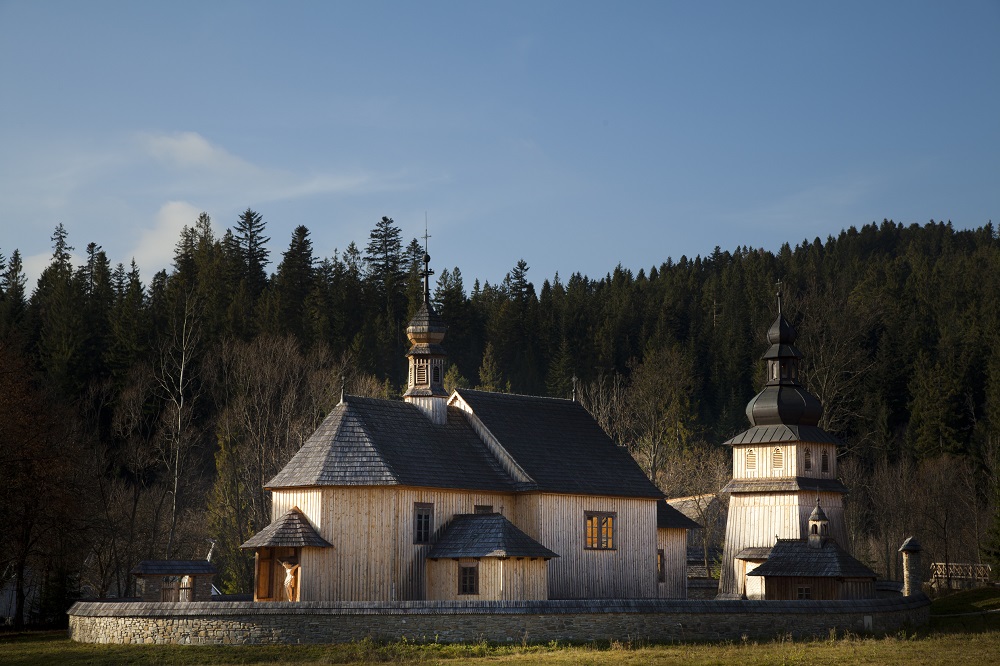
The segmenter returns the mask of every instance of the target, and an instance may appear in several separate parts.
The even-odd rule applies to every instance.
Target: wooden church
[[[626,450],[615,445],[583,407],[574,400],[460,390],[448,395],[443,386],[446,354],[441,344],[447,330],[429,302],[429,256],[424,255],[424,302],[406,329],[410,342],[408,388],[402,401],[345,396],[267,487],[272,493],[272,523],[242,546],[255,551],[255,601],[511,600],[686,597],[686,529],[699,526],[668,505]]]
[[[747,404],[746,413],[752,427],[727,441],[733,451],[733,478],[724,489],[730,496],[718,598],[785,599],[842,599],[875,598],[875,573],[843,550],[847,542],[844,518],[844,497],[848,489],[837,479],[837,438],[817,426],[824,410],[819,400],[800,384],[799,366],[802,354],[794,345],[797,333],[781,312],[781,291],[777,292],[778,316],[766,334],[769,348],[763,356],[767,372],[766,386]]]

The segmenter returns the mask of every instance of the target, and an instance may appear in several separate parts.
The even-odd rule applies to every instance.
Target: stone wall
[[[677,641],[763,639],[779,636],[828,636],[830,631],[883,634],[927,624],[930,601],[919,594],[915,597],[858,601],[764,601],[624,600],[524,602],[305,602],[301,603],[209,602],[176,603],[122,602],[77,602],[70,610],[70,637],[75,641],[95,643],[208,644],[327,643],[364,639],[458,642],[520,642],[633,640],[654,642]]]

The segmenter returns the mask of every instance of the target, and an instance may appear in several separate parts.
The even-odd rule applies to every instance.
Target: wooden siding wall
[[[767,577],[764,584],[765,600],[792,600],[797,599],[798,586],[810,586],[810,599],[817,600],[835,600],[839,598],[838,584],[835,578],[807,577]]]
[[[658,593],[656,574],[656,504],[654,499],[597,497],[570,495],[534,494],[518,497],[517,515],[526,519],[524,523],[515,522],[521,529],[561,557],[549,561],[549,599],[656,598]],[[614,539],[616,547],[610,550],[593,550],[584,548],[585,515],[587,511],[616,512]]]
[[[832,444],[823,444],[804,442],[789,442],[780,444],[758,445],[733,445],[733,477],[737,479],[752,479],[802,476],[821,479],[837,479],[836,447]],[[773,468],[772,457],[775,447],[781,450],[783,463],[781,468]],[[756,453],[756,468],[752,470],[747,469],[746,456],[751,449]],[[807,448],[811,451],[812,457],[811,470],[804,470],[804,452]],[[829,455],[829,472],[822,472],[821,458],[824,451]]]
[[[806,537],[808,517],[814,508],[817,495],[815,492],[799,491],[790,493],[735,493],[731,496],[727,523],[720,584],[720,594],[744,594],[744,576],[737,576],[734,559],[739,552],[748,547],[772,547],[776,538],[798,539]],[[821,503],[830,521],[831,534],[841,546],[846,548],[846,533],[844,527],[843,499],[840,493],[820,493]]]
[[[515,558],[509,559],[491,558],[471,559],[463,558],[458,560],[444,559],[427,562],[427,599],[433,600],[547,600],[547,563],[545,559]],[[477,562],[479,570],[479,595],[458,595],[460,568]]]
[[[370,600],[419,600],[425,598],[425,558],[431,544],[413,544],[413,504],[419,502],[433,504],[432,543],[456,513],[474,513],[474,505],[492,505],[494,510],[511,520],[515,501],[512,495],[497,493],[481,493],[385,486],[381,487],[340,487],[304,490],[274,490],[273,513],[279,516],[293,506],[299,507],[324,539],[333,544],[332,548],[302,548],[300,578],[300,601],[329,600],[361,601]]]
[[[663,550],[664,556],[665,579],[663,583],[658,582],[658,598],[683,599],[687,598],[687,529],[663,529],[657,529],[657,549]],[[658,576],[655,565],[655,558],[656,554],[654,551],[654,576]]]

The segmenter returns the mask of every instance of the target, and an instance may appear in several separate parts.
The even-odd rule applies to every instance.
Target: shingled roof
[[[400,401],[345,396],[291,460],[267,485],[268,489],[336,485],[399,485],[497,491],[511,491],[516,487],[457,408],[448,408],[447,425],[435,425],[413,404]]]
[[[132,575],[214,575],[217,570],[208,560],[144,560],[131,570]]]
[[[803,577],[878,578],[873,571],[843,550],[831,539],[824,539],[821,548],[810,547],[806,541],[794,539],[779,539],[771,549],[766,561],[751,572],[746,573],[749,576],[782,577]]]
[[[843,444],[838,438],[824,430],[816,426],[789,424],[755,425],[723,443],[728,445],[749,444],[764,444],[788,442],[799,442]]]
[[[657,502],[657,528],[680,529],[697,529],[703,526],[669,504],[662,499]]]
[[[625,449],[614,444],[589,413],[577,402],[571,400],[497,393],[460,389],[456,393],[469,407],[474,415],[542,492],[571,494],[662,498],[662,493],[646,476]]]
[[[332,545],[321,537],[310,524],[306,516],[297,508],[293,508],[259,532],[240,547],[244,549],[254,549],[264,547],[329,547]]]
[[[503,558],[518,557],[543,558],[547,559],[558,557],[556,553],[546,548],[519,529],[498,512],[488,514],[457,514],[434,546],[427,555],[428,559],[487,557],[499,557]]]
[[[783,477],[752,479],[732,479],[721,491],[725,493],[744,492],[792,492],[802,490],[847,493],[847,489],[842,482],[836,479],[824,479],[799,476],[795,477]]]

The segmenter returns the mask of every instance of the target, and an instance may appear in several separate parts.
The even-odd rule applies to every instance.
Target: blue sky
[[[475,277],[496,282],[522,257],[534,282],[579,271],[597,278],[620,264],[635,270],[678,258],[746,245],[771,249],[888,218],[908,223],[950,219],[960,229],[1000,220],[1000,2],[563,2],[72,2],[0,0],[0,253],[22,250],[32,280],[49,260],[53,227],[63,222],[79,257],[90,240],[102,245],[113,262],[136,259],[146,277],[169,265],[179,230],[206,210],[220,233],[248,206],[264,215],[276,263],[298,224],[308,226],[320,257],[366,238],[382,214],[395,218],[407,239],[422,235],[426,212],[435,267],[460,266],[469,286]]]

